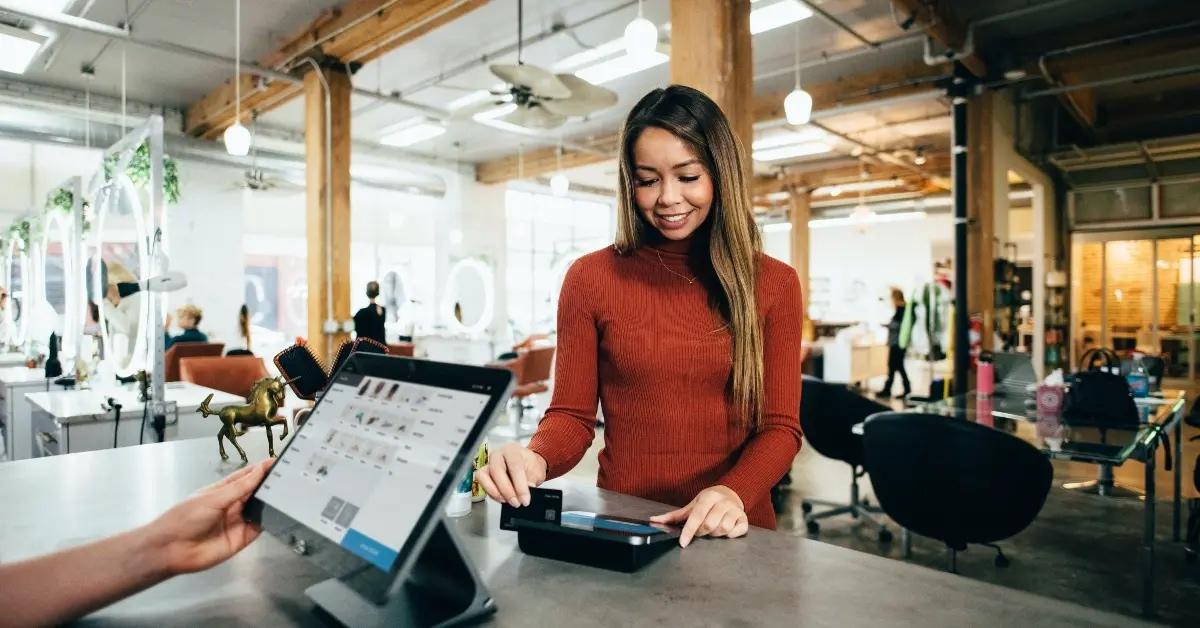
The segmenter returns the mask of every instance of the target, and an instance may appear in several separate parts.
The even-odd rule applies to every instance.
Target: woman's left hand
[[[677,524],[684,522],[680,542],[681,547],[687,547],[695,537],[719,537],[736,538],[746,535],[748,531],[748,518],[744,510],[743,502],[733,490],[723,485],[717,485],[703,490],[686,506],[670,512],[649,518],[654,523]]]

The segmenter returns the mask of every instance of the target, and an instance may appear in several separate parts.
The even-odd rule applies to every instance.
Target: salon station
[[[265,460],[278,461],[244,508],[263,535],[225,563],[176,577],[86,613],[85,621],[182,625],[537,625],[571,620],[587,625],[1200,625],[1200,411],[1196,411],[1200,265],[1200,6],[1185,0],[339,0],[0,0],[0,568],[146,526],[202,488]],[[692,355],[610,351],[600,310],[643,303],[629,291],[560,309],[584,263],[622,239],[622,204],[644,192],[643,164],[625,163],[624,123],[646,93],[675,84],[691,87],[718,106],[745,155],[744,184],[760,249],[799,279],[798,382],[802,444],[789,469],[763,486],[775,530],[750,516],[747,534],[680,545],[681,531],[649,519],[673,509],[667,489],[614,491],[611,474],[623,404],[606,396],[632,361],[655,358],[692,377],[708,347]],[[529,447],[551,479],[516,509],[485,498],[478,475],[511,447]],[[587,423],[595,438],[565,470],[547,459],[539,425],[556,411]],[[602,330],[592,369],[566,371],[560,358],[580,355],[565,317],[575,314]],[[595,419],[558,395],[591,387]],[[651,265],[690,287],[705,281],[675,271],[652,246]],[[634,318],[646,326],[683,311],[649,305]],[[671,403],[690,408],[696,391],[671,388]]]

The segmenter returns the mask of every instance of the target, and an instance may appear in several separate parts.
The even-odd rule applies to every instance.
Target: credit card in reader
[[[635,571],[674,547],[678,547],[680,528],[620,516],[580,511],[562,511],[562,490],[534,488],[531,493],[529,506],[517,508],[502,504],[500,528],[517,532],[519,547],[525,554],[624,572]]]

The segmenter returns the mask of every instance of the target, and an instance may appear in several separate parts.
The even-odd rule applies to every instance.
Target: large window
[[[574,198],[510,189],[506,195],[507,249],[507,289],[508,315],[514,338],[518,340],[532,333],[552,332],[555,327],[557,296],[565,270],[579,255],[599,249],[611,243],[615,226],[614,206],[612,202]]]

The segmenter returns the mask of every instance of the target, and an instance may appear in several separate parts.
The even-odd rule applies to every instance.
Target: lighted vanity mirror
[[[10,345],[20,345],[24,343],[26,334],[27,320],[22,314],[26,303],[25,295],[28,284],[28,257],[20,248],[19,244],[14,240],[9,242],[4,259],[4,276],[9,297],[4,309],[3,318],[0,322],[3,328],[3,342]]]
[[[103,188],[97,196],[96,209],[96,222],[88,248],[87,278],[89,307],[99,316],[99,335],[102,339],[104,359],[117,374],[125,374],[148,366],[150,345],[146,331],[150,326],[148,301],[142,293],[129,290],[148,270],[148,237],[146,232],[145,215],[136,191],[125,177],[118,177],[114,182]]]
[[[448,278],[448,285],[442,305],[443,318],[451,330],[462,333],[477,334],[481,333],[490,325],[494,312],[494,277],[491,267],[479,259],[468,258],[459,261],[452,266]]]

